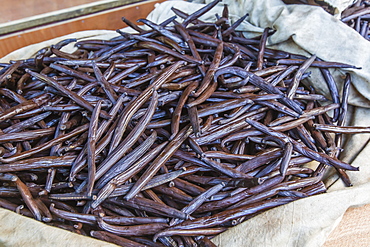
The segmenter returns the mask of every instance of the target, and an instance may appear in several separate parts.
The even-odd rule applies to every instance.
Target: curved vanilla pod
[[[295,111],[300,114],[302,114],[302,110],[297,103],[287,97],[277,88],[267,82],[262,78],[248,71],[244,70],[240,67],[230,66],[231,67],[221,69],[216,72],[214,78],[215,76],[215,80],[221,75],[227,73],[231,73],[241,77],[244,79],[249,78],[249,82],[265,91],[265,92],[273,94],[279,94],[284,96],[278,101],[280,101],[287,106],[291,108]]]
[[[192,130],[191,126],[186,126],[169,142],[165,148],[136,182],[129,192],[125,195],[124,199],[129,200],[133,198],[148,182],[156,173],[164,163],[168,161],[173,154],[187,138],[191,134]]]
[[[155,91],[164,83],[166,79],[173,74],[175,70],[182,66],[185,63],[182,61],[178,61],[169,67],[148,87],[134,100],[129,103],[125,108],[121,114],[115,133],[111,146],[110,150],[113,151],[117,147],[119,142],[120,142],[123,135],[130,120],[133,115],[146,101],[153,93]]]
[[[354,167],[342,161],[333,158],[324,153],[319,153],[312,150],[304,146],[286,135],[280,132],[274,131],[272,129],[265,126],[253,120],[249,119],[245,120],[254,127],[267,134],[281,138],[287,141],[287,142],[291,142],[293,145],[294,150],[303,154],[310,158],[314,159],[320,162],[329,164],[335,167],[344,169],[349,170],[355,171],[360,170],[356,167]]]

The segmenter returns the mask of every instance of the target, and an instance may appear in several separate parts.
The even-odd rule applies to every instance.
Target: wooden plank
[[[138,2],[143,0],[102,0],[80,5],[58,10],[40,14],[0,24],[0,35],[22,30],[29,28],[51,23],[58,21],[65,20],[81,16],[88,14],[95,13],[100,11],[122,6],[132,3]]]
[[[68,8],[89,3],[97,1],[95,0],[67,0],[59,1],[41,0],[37,0],[17,1],[16,4],[14,0],[1,0],[0,17],[0,23],[3,23],[17,20],[41,14],[59,10]]]
[[[162,2],[165,0],[152,0],[128,5],[89,15],[39,27],[2,36],[0,36],[0,57],[4,56],[12,51],[31,44],[37,43],[54,38],[79,31],[88,30],[116,30],[126,26],[121,19],[123,16],[128,19],[134,21],[140,18],[144,18],[153,10],[156,3]]]
[[[342,219],[338,225],[330,234],[326,240],[322,247],[337,247],[339,246],[368,247],[370,242],[370,204],[369,204],[358,207],[353,207],[348,209],[344,215]]]

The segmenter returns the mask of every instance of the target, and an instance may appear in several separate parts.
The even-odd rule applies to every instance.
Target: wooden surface
[[[41,0],[29,0],[23,1],[5,0],[1,0],[0,17],[0,23],[4,23],[6,22],[13,21],[41,14],[47,13],[52,11],[56,11],[84,4],[96,2],[96,0],[65,0],[61,1]]]
[[[370,204],[361,207],[351,208],[348,209],[339,224],[329,236],[325,243],[322,247],[366,247],[370,246]]]
[[[121,7],[115,8],[101,12],[80,17],[35,28],[30,29],[23,31],[0,36],[0,58],[11,52],[25,46],[54,38],[79,31],[88,30],[116,30],[125,27],[125,26],[121,19],[123,16],[128,19],[134,21],[140,18],[145,18],[154,8],[154,4],[165,0],[151,0],[128,5]]]
[[[45,0],[33,0],[34,4],[29,6],[28,7],[29,3],[19,9],[18,4],[13,5],[18,7],[18,11],[22,13],[30,13],[22,15],[30,15],[27,17],[18,19],[15,17],[16,13],[12,15],[15,20],[7,22],[1,23],[0,21],[0,34],[6,34],[46,24],[52,23],[58,21],[67,20],[73,18],[114,8],[123,6],[137,2],[141,1],[143,0],[107,0],[93,1],[90,3],[82,4],[77,4],[74,6],[67,8],[62,8],[65,6],[53,5],[48,5],[47,3],[45,8],[43,4]],[[31,15],[36,12],[40,12],[42,14]],[[57,10],[53,11],[52,12],[52,8],[61,8]],[[8,12],[10,11],[6,11],[5,16]],[[23,8],[23,11],[19,10]]]

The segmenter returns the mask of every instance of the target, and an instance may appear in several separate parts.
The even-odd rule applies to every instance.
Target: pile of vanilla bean
[[[365,38],[365,39],[370,40],[369,34],[370,24],[370,2],[365,0],[358,0],[353,4],[346,9],[345,9],[341,15],[341,20],[349,26],[356,30],[359,34]]]
[[[266,39],[274,30],[266,29],[262,35],[254,39],[247,39],[234,30],[248,15],[233,24],[229,23],[227,6],[214,23],[203,22],[197,19],[220,1],[216,0],[190,15],[173,8],[181,23],[172,18],[158,25],[144,18],[137,21],[146,26],[145,30],[128,20],[122,20],[138,32],[134,34],[119,32],[120,36],[109,40],[65,40],[39,51],[34,58],[1,64],[0,79],[0,206],[57,227],[124,246],[212,246],[212,237],[268,209],[326,191],[322,176],[332,166],[347,185],[351,184],[345,170],[359,170],[338,159],[342,146],[342,134],[369,132],[369,128],[344,127],[350,79],[348,74],[342,90],[338,90],[328,68],[354,68],[350,65],[323,61],[313,55],[309,58],[266,48]],[[329,100],[301,82],[311,75],[305,71],[310,67],[319,68],[332,94]],[[75,50],[70,53],[64,52],[63,47],[74,42]]]

